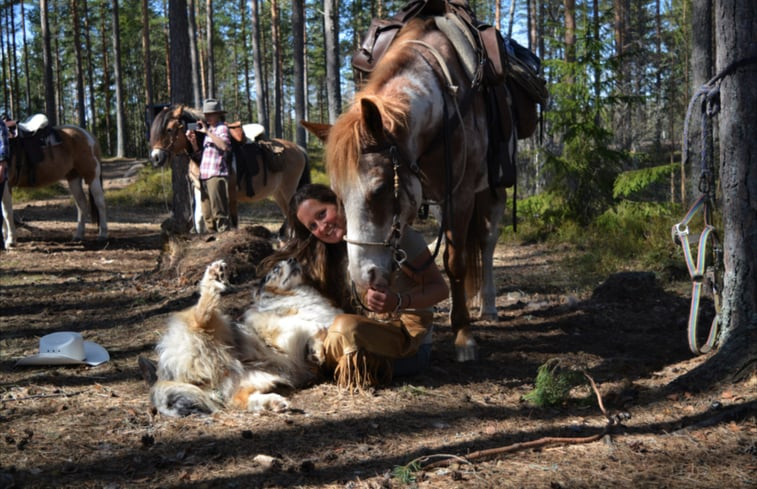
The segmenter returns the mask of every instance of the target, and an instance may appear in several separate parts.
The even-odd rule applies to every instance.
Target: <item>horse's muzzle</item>
[[[162,166],[165,162],[167,158],[167,153],[160,149],[153,149],[150,154],[150,160],[154,167],[158,167]]]

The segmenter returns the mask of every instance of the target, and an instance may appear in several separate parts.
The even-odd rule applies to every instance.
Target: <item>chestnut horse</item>
[[[356,293],[361,297],[371,286],[384,287],[388,282],[391,271],[399,265],[404,255],[398,244],[404,227],[413,222],[424,199],[439,203],[443,212],[441,227],[445,237],[444,266],[450,282],[451,296],[450,322],[455,333],[456,361],[476,360],[478,354],[476,341],[470,330],[469,295],[480,294],[482,317],[496,318],[495,291],[492,275],[493,256],[506,199],[504,187],[489,188],[486,159],[489,143],[486,100],[482,90],[472,87],[454,48],[446,36],[436,28],[433,19],[415,18],[403,27],[349,107],[332,126],[303,122],[304,126],[325,141],[326,168],[333,188],[343,203],[347,224],[346,237],[350,276]],[[514,130],[510,137],[509,150],[514,159],[516,134]]]
[[[237,178],[238,170],[232,166],[229,177],[229,209],[233,226],[238,225],[238,202],[255,202],[271,197],[286,217],[290,199],[299,186],[300,180],[308,166],[308,156],[305,150],[293,142],[275,138],[270,140],[283,148],[281,155],[275,157],[281,159],[281,168],[278,172],[270,168],[264,168],[263,157],[258,157],[260,169],[250,180],[255,195],[247,195]],[[150,129],[151,160],[157,166],[164,164],[169,155],[177,156],[183,154],[188,155],[191,151],[191,146],[186,136],[187,124],[204,118],[201,111],[181,105],[177,105],[165,108],[155,116]],[[200,202],[201,198],[198,186],[199,164],[189,159],[189,172],[194,184],[195,211],[194,216],[195,229],[200,233],[204,228],[204,221],[202,217]]]
[[[2,226],[6,248],[16,244],[16,233],[11,200],[11,188],[16,187],[42,187],[51,185],[65,178],[77,209],[77,226],[73,239],[78,241],[83,240],[85,232],[85,217],[89,211],[93,222],[98,223],[98,240],[106,240],[108,232],[104,192],[102,182],[102,169],[99,142],[87,131],[77,126],[67,125],[52,128],[54,142],[41,147],[38,137],[21,135],[10,139],[11,152],[8,179],[3,191],[2,202],[3,221]],[[33,157],[24,150],[25,142],[31,140],[38,153],[38,158]],[[83,189],[83,181],[88,185],[89,200]],[[35,116],[46,120],[45,116]]]

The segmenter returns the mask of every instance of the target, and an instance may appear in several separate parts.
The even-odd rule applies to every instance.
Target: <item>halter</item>
[[[419,272],[426,269],[436,258],[440,249],[441,238],[446,226],[446,213],[443,217],[439,229],[439,236],[437,237],[435,250],[424,264],[417,268],[407,262],[407,252],[398,245],[402,235],[402,228],[400,220],[400,209],[399,193],[401,188],[400,184],[399,171],[402,163],[399,154],[399,148],[393,137],[386,135],[392,142],[387,148],[364,152],[361,154],[381,154],[389,151],[391,157],[393,172],[393,190],[394,196],[392,225],[385,241],[367,241],[354,239],[344,236],[342,240],[349,244],[360,246],[379,246],[391,249],[395,270],[404,266],[415,272]],[[409,167],[412,173],[421,179],[422,173],[417,162],[410,162]],[[359,302],[353,281],[353,293]]]
[[[399,150],[397,144],[393,142],[387,149],[365,152],[362,154],[382,154],[388,152],[390,155],[393,171],[393,213],[392,224],[387,238],[383,241],[367,241],[352,239],[345,235],[343,239],[346,243],[361,246],[379,246],[386,247],[391,249],[394,263],[400,268],[407,261],[407,254],[399,245],[402,233],[402,228],[400,220],[400,210],[401,212],[399,197],[400,187],[399,170],[401,163],[399,156]],[[410,169],[414,174],[418,175],[419,171],[417,164],[411,162]]]
[[[178,123],[177,130],[170,135],[169,142],[167,146],[162,145],[162,141],[160,139],[157,144],[152,148],[171,153],[176,142],[178,135],[178,131],[183,129],[185,126],[180,117],[172,115],[166,120],[163,129],[165,132],[165,129],[172,120],[177,120]],[[188,153],[186,146],[184,149],[184,153]]]

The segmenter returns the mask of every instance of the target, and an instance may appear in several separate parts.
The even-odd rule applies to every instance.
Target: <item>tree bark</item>
[[[711,0],[692,0],[692,25],[691,65],[692,95],[713,76],[714,57],[713,18],[713,8]],[[700,152],[701,130],[701,113],[697,104],[696,111],[692,116],[692,123],[689,127],[689,140],[696,143],[690,147],[690,165],[684,168],[687,176],[684,187],[684,198],[682,202],[685,207],[690,206],[701,194],[698,189],[701,172],[700,158],[696,157]],[[713,143],[711,135],[705,135],[708,154],[713,156]]]
[[[124,111],[123,78],[121,64],[120,32],[119,21],[118,0],[112,0],[112,38],[114,54],[114,70],[116,98],[116,157],[125,157],[125,149],[126,121]]]
[[[723,76],[720,95],[722,106],[719,128],[721,181],[723,193],[723,211],[725,270],[721,320],[723,328],[721,349],[709,362],[716,371],[727,371],[738,379],[738,375],[746,373],[744,368],[750,365],[753,373],[757,356],[757,179],[757,98],[757,61],[754,50],[757,27],[757,13],[752,0],[735,0],[716,3],[717,72],[721,72],[736,62],[752,57],[749,63]]]
[[[298,122],[305,119],[305,105],[306,101],[305,92],[305,57],[304,34],[304,9],[303,0],[293,0],[292,5],[293,12],[292,17],[294,68],[295,118],[296,132],[296,136],[295,140],[301,147],[307,147],[306,134],[306,130]]]
[[[106,140],[105,149],[107,154],[112,154],[112,131],[111,108],[111,99],[110,82],[111,78],[109,57],[107,43],[107,36],[102,35],[101,38],[101,46],[103,65],[103,83],[104,111]],[[100,20],[102,33],[107,32],[106,22],[107,16],[107,3],[103,2],[100,4],[101,10]]]
[[[87,82],[90,113],[90,128],[93,133],[97,134],[97,130],[98,124],[95,97],[95,85],[93,73],[92,54],[90,34],[90,26],[88,5],[87,0],[82,0],[84,28],[84,36],[86,53],[87,67]]]
[[[192,83],[193,103],[193,107],[201,107],[203,97],[202,92],[200,70],[199,56],[197,44],[197,29],[195,11],[195,0],[189,0],[188,13],[188,29],[190,57]]]
[[[757,30],[757,14],[752,0],[734,0],[727,2],[717,2],[715,8],[717,51],[716,76],[721,78],[720,91],[719,139],[720,181],[722,192],[724,271],[722,298],[720,347],[703,365],[677,382],[700,387],[724,381],[739,381],[748,379],[757,369],[757,140],[754,136],[757,132],[757,83],[757,58],[754,51],[754,34]],[[747,60],[734,69],[734,63]]]
[[[153,105],[152,73],[151,66],[151,59],[150,50],[151,48],[149,30],[150,32],[149,18],[148,0],[142,0],[142,19],[143,25],[142,36],[143,58],[144,80],[144,89],[145,103],[148,107]]]
[[[244,120],[249,121],[252,119],[251,92],[250,85],[250,79],[249,58],[247,46],[248,40],[246,27],[247,23],[246,18],[246,13],[245,0],[240,0],[239,7],[241,15],[241,36],[243,40],[243,59],[244,81],[244,93],[245,97],[243,105],[246,111],[244,115],[242,116]]]
[[[253,65],[254,63],[255,81],[258,121],[265,129],[267,134],[270,133],[270,123],[265,88],[265,75],[263,67],[263,61],[261,49],[260,23],[259,12],[259,4],[258,0],[250,0],[251,11],[252,37]]]
[[[40,17],[43,52],[44,80],[45,106],[45,111],[51,126],[57,125],[57,110],[55,100],[55,90],[53,76],[53,64],[51,48],[51,40],[49,27],[48,10],[48,0],[40,0]]]
[[[207,72],[207,98],[216,97],[215,74],[215,66],[213,50],[214,35],[213,20],[213,5],[212,0],[207,0],[206,5],[206,26]]]
[[[327,97],[329,118],[329,122],[333,124],[341,113],[341,98],[339,54],[338,8],[338,0],[324,0],[324,32],[326,51],[326,71]]]
[[[189,42],[186,0],[169,0],[171,93],[171,104],[192,104],[191,68],[188,62],[189,56]],[[190,195],[190,185],[188,177],[188,159],[185,155],[172,158],[172,179],[173,201],[172,216],[162,224],[163,228],[169,231],[179,233],[187,233],[192,227],[192,209]]]
[[[274,89],[273,98],[273,136],[278,138],[282,137],[283,129],[282,116],[283,108],[282,110],[283,96],[282,77],[281,42],[278,0],[271,0],[271,30],[272,48],[273,80]]]
[[[71,4],[74,44],[76,89],[77,107],[78,125],[83,128],[86,128],[87,124],[86,120],[83,73],[83,66],[81,48],[81,34],[78,8],[78,4],[77,0],[71,0]]]

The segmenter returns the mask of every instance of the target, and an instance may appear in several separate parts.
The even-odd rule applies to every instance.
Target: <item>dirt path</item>
[[[474,324],[481,346],[479,363],[455,364],[445,302],[438,309],[432,367],[420,376],[396,379],[390,387],[352,396],[325,382],[293,394],[293,411],[270,416],[227,411],[210,417],[171,419],[153,414],[137,363],[139,355],[154,358],[154,347],[170,314],[193,304],[194,282],[181,272],[166,273],[160,224],[168,215],[167,208],[109,208],[111,236],[107,243],[71,243],[75,213],[67,197],[19,205],[24,222],[16,249],[0,254],[0,421],[3,433],[0,452],[0,487],[276,487],[376,488],[380,487],[477,488],[522,487],[535,488],[619,487],[638,488],[745,488],[757,485],[757,426],[754,418],[757,378],[741,384],[709,387],[700,392],[671,392],[662,390],[671,381],[704,361],[689,354],[684,331],[689,299],[674,292],[682,284],[662,284],[645,272],[614,276],[592,291],[578,286],[564,259],[575,250],[542,246],[501,246],[496,253],[499,320]],[[532,389],[537,367],[553,357],[566,366],[585,367],[598,385],[607,409],[622,422],[609,436],[590,444],[549,446],[466,462],[466,454],[547,437],[580,437],[601,433],[606,423],[589,388],[577,389],[563,406],[537,410],[520,399]],[[15,367],[16,359],[36,353],[40,335],[63,330],[77,331],[108,349],[112,361],[98,367]],[[453,465],[410,474],[407,485],[392,475],[393,468],[442,453],[462,457]],[[105,165],[107,188],[129,184],[125,175],[135,162],[110,162]],[[237,282],[241,290],[227,297],[227,309],[232,318],[242,313],[248,296],[243,283]],[[270,205],[246,208],[245,223],[256,223],[258,213],[272,220]],[[94,227],[87,227],[87,238],[95,237]]]

